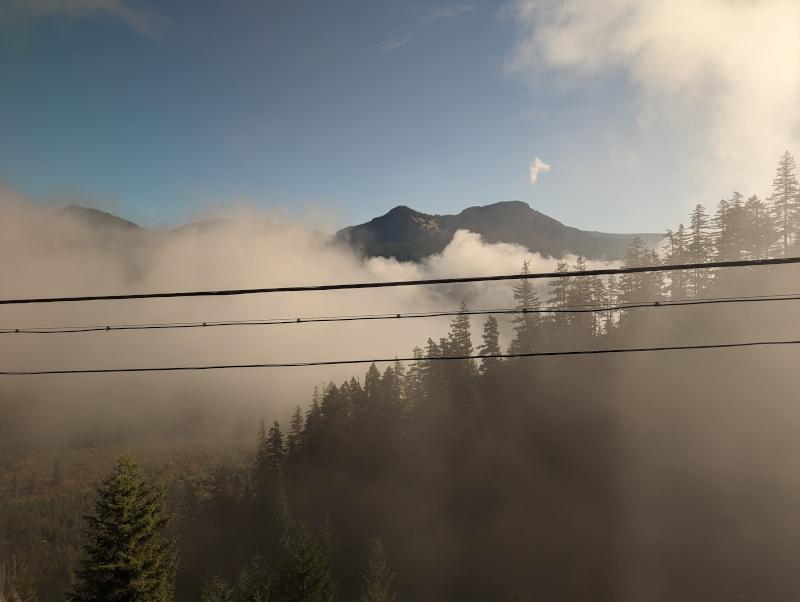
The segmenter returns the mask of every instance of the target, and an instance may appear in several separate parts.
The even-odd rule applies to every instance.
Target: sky
[[[695,202],[713,204],[734,190],[766,197],[778,154],[798,149],[800,91],[800,4],[792,0],[625,0],[397,1],[0,0],[0,183],[42,203],[74,201],[111,211],[148,226],[175,225],[223,208],[244,205],[298,215],[322,213],[334,227],[366,221],[402,203],[428,213],[452,213],[471,206],[517,199],[572,226],[607,231],[659,231],[677,224]]]

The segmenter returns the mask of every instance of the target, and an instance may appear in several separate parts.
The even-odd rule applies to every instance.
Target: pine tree
[[[597,290],[597,277],[582,276],[568,279],[566,294],[567,306],[578,308],[594,305],[596,301],[594,297]],[[570,321],[571,328],[579,337],[590,338],[595,332],[594,315],[589,313],[575,313]],[[578,256],[574,267],[574,271],[584,271],[588,268],[583,257]]]
[[[665,251],[664,264],[670,265],[689,263],[687,247],[687,233],[684,225],[680,224],[676,232],[668,230],[665,236]],[[684,270],[678,270],[668,273],[669,283],[667,291],[671,300],[687,299],[690,296],[689,283]]]
[[[627,304],[644,301],[646,296],[642,273],[630,273],[621,275],[619,286],[620,294],[620,303]],[[624,267],[640,267],[645,265],[647,248],[643,240],[636,235],[624,255]]]
[[[330,551],[304,524],[296,522],[286,515],[284,519],[284,532],[281,539],[281,561],[275,584],[277,599],[283,602],[331,602],[335,600],[338,586],[333,570]]]
[[[470,319],[466,312],[469,310],[463,300],[460,305],[459,312],[451,321],[447,342],[447,355],[456,357],[472,355],[473,347],[471,339],[471,330]],[[467,360],[463,363],[458,361],[458,365],[463,365],[466,369],[468,373],[472,373],[474,365],[472,360]]]
[[[619,304],[619,288],[617,283],[617,279],[613,274],[608,276],[606,283],[602,290],[603,305],[607,307],[613,307]],[[602,329],[605,334],[609,333],[614,329],[618,312],[612,310],[604,312],[602,325]]]
[[[270,602],[273,586],[273,577],[269,562],[258,554],[250,559],[240,572],[234,590],[234,600],[237,602]]]
[[[137,602],[156,602],[172,600],[177,560],[174,541],[165,536],[164,532],[170,519],[163,511],[163,492],[156,484],[143,478],[136,462],[128,456],[120,459],[110,475],[97,490],[94,512],[87,516],[87,542],[84,546],[85,559],[77,573],[77,584],[68,597],[75,602],[95,602],[118,600]]]
[[[779,160],[773,184],[773,191],[769,199],[772,211],[777,227],[779,252],[786,256],[794,241],[794,237],[797,230],[798,213],[800,209],[800,201],[795,159],[787,150]]]
[[[254,469],[254,478],[259,494],[269,497],[274,494],[283,471],[286,454],[286,450],[279,423],[275,420],[269,430],[265,434],[265,425],[262,419],[259,434],[259,440]]]
[[[536,332],[538,325],[538,318],[536,313],[523,313],[515,316],[512,320],[515,335],[508,350],[512,353],[528,353],[533,351],[535,346]],[[521,311],[539,309],[539,299],[530,279],[522,279],[512,288],[512,293],[515,304],[515,309]],[[525,275],[530,274],[530,263],[524,260],[520,274]]]
[[[702,204],[697,204],[691,213],[687,248],[688,258],[691,263],[705,263],[710,261],[713,248],[709,219]],[[708,288],[711,278],[710,269],[696,269],[691,271],[691,289],[694,297],[698,298],[704,295]]]
[[[483,324],[482,343],[478,348],[479,355],[487,356],[498,356],[502,354],[499,341],[499,328],[497,320],[490,314]],[[489,374],[496,370],[499,365],[501,360],[498,358],[483,358],[481,362],[480,373],[484,375]]]
[[[232,585],[220,571],[209,580],[204,583],[201,590],[201,602],[237,602],[235,596],[235,591]]]
[[[745,256],[749,259],[762,259],[770,256],[770,250],[774,243],[777,236],[774,222],[769,213],[768,207],[755,195],[747,200],[744,206],[744,222],[750,225],[745,231],[745,240],[744,244]]]
[[[381,382],[381,375],[376,365],[373,362],[369,367],[365,377],[364,389],[366,394],[368,403],[374,407],[378,405],[382,393]]]
[[[361,602],[395,602],[397,598],[395,583],[396,574],[390,570],[386,553],[380,540],[372,538],[369,543],[369,552],[367,564],[362,579],[362,589]]]
[[[287,457],[297,458],[302,451],[303,443],[303,431],[304,423],[302,411],[298,404],[290,419],[290,429],[287,438]]]
[[[567,309],[569,296],[568,297],[569,285],[568,278],[560,277],[549,281],[550,292],[547,299],[548,306],[555,309]],[[570,326],[569,314],[563,313],[554,313],[551,319],[551,321],[557,332],[566,330]],[[557,273],[564,274],[569,272],[568,264],[564,261],[559,261],[555,270]]]

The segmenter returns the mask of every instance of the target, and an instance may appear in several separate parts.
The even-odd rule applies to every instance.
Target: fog
[[[33,203],[6,188],[0,201],[0,278],[3,298],[242,288],[445,277],[518,272],[524,260],[536,271],[554,269],[555,261],[510,244],[485,244],[477,234],[460,230],[445,250],[415,265],[384,258],[368,258],[301,223],[279,223],[284,217],[241,208],[174,230],[150,231],[95,225],[80,216]],[[296,404],[307,405],[314,383],[321,384],[362,372],[361,368],[345,367],[213,371],[209,372],[3,377],[0,381],[0,398],[9,403],[19,400],[32,440],[47,439],[73,428],[89,431],[107,423],[118,429],[152,422],[152,412],[170,429],[187,422],[186,413],[195,414],[195,422],[218,425],[237,420],[250,429],[255,415],[283,418]],[[114,368],[410,357],[413,347],[447,334],[448,318],[172,330],[126,331],[53,335],[29,334],[1,335],[0,357],[3,370]],[[464,300],[473,308],[510,307],[510,284],[484,284],[202,298],[4,306],[0,312],[0,328],[8,328],[234,320],[453,310]],[[474,339],[478,341],[478,321],[473,325]]]

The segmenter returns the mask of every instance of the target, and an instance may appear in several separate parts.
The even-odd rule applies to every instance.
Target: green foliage
[[[201,591],[201,602],[268,602],[276,598],[271,597],[272,581],[272,575],[269,562],[261,556],[257,555],[252,557],[240,572],[236,584],[232,584],[220,570],[210,579],[204,582]]]
[[[306,525],[291,518],[284,507],[284,528],[281,540],[281,558],[275,586],[277,598],[283,602],[331,602],[337,598],[338,583],[334,575],[330,548],[326,539],[316,537]]]
[[[234,588],[220,571],[210,579],[204,583],[201,592],[201,602],[234,602],[236,601]]]
[[[497,321],[491,314],[484,322],[482,337],[482,343],[478,348],[478,354],[488,356],[499,356],[502,352],[499,341],[499,326]],[[483,358],[481,361],[480,373],[485,375],[491,373],[498,367],[501,360],[498,358]]]
[[[84,547],[85,557],[77,574],[77,582],[69,597],[73,602],[127,601],[156,602],[172,600],[177,562],[175,542],[165,536],[164,531],[170,519],[163,511],[163,491],[154,483],[142,477],[136,460],[124,456],[98,489],[93,513],[87,516],[87,541]]]
[[[369,550],[367,564],[362,577],[362,589],[361,602],[395,602],[397,598],[395,583],[396,574],[390,570],[386,553],[380,539],[371,539],[369,543]]]

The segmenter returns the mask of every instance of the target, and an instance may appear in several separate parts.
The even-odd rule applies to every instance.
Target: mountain
[[[567,254],[576,254],[592,259],[621,259],[626,249],[637,235],[649,245],[656,245],[662,238],[662,234],[653,233],[631,234],[616,234],[581,230],[567,226],[518,200],[468,208],[456,215],[432,215],[421,213],[405,206],[396,207],[384,215],[363,224],[344,228],[335,235],[338,239],[355,247],[368,256],[394,257],[406,261],[418,261],[425,256],[440,252],[446,247],[457,230],[464,229],[477,233],[488,243],[514,243],[547,256],[561,257]]]
[[[72,204],[55,211],[57,216],[66,217],[79,221],[88,225],[92,228],[103,231],[142,231],[141,227],[134,223],[107,212]]]
[[[488,243],[515,243],[546,256],[561,257],[566,254],[578,254],[591,259],[620,259],[636,234],[615,234],[581,230],[567,226],[518,200],[468,208],[456,215],[431,215],[422,213],[405,206],[398,206],[387,213],[364,224],[347,227],[336,233],[335,238],[352,246],[368,256],[394,257],[404,261],[418,261],[426,256],[441,252],[448,244],[457,230],[464,229],[477,233]],[[96,235],[115,241],[122,232],[136,239],[151,233],[134,223],[104,211],[73,205],[56,210],[56,214],[86,223]],[[214,219],[187,224],[165,233],[193,233],[224,229],[235,222],[225,219]],[[660,233],[637,234],[649,245],[655,245],[663,239]],[[282,232],[293,227],[266,224]]]

